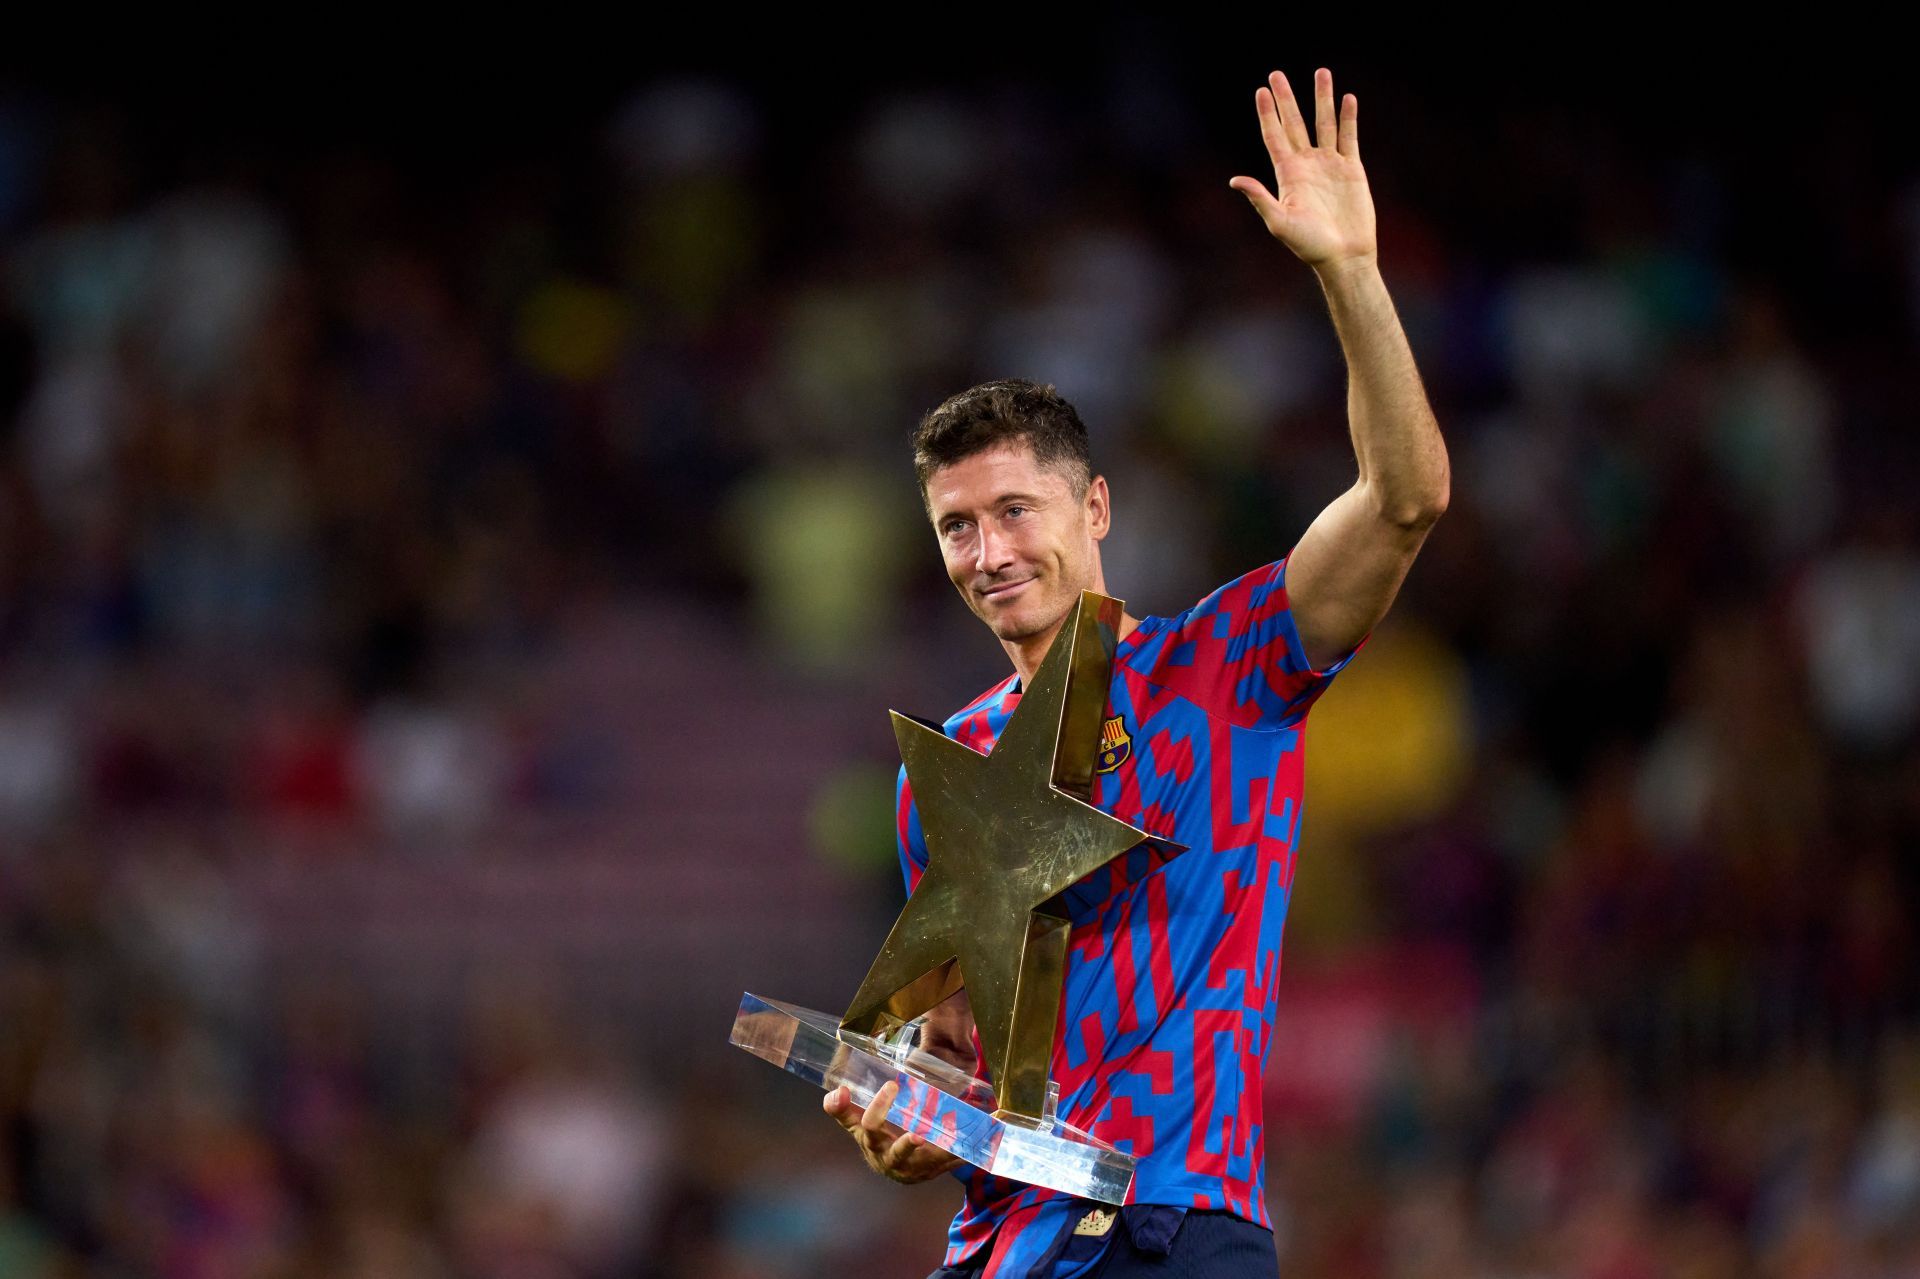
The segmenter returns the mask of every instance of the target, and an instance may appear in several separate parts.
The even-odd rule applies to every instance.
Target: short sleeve
[[[1168,623],[1135,658],[1135,666],[1152,682],[1181,695],[1216,716],[1243,727],[1278,729],[1296,724],[1365,643],[1366,637],[1325,669],[1313,669],[1305,654],[1289,604],[1285,583],[1286,557],[1232,580]]]
[[[899,771],[896,787],[896,850],[899,857],[907,894],[911,895],[928,864],[929,857],[917,811],[913,803],[905,768],[903,764]]]

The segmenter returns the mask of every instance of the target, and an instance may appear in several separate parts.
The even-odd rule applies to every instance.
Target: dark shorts
[[[1189,1210],[1180,1221],[1167,1252],[1145,1250],[1136,1244],[1122,1218],[1107,1239],[1104,1257],[1085,1279],[1134,1279],[1141,1276],[1157,1279],[1279,1279],[1274,1235],[1270,1230],[1231,1214],[1212,1210]],[[984,1249],[967,1266],[937,1269],[928,1279],[977,1279],[987,1260]],[[1069,1253],[1095,1241],[1076,1238],[1068,1242]]]

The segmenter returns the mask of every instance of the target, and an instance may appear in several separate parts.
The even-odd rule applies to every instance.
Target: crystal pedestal
[[[1057,1119],[1052,1110],[1058,1087],[1050,1084],[1047,1108],[1037,1123],[1017,1116],[995,1116],[992,1090],[981,1080],[914,1046],[908,1038],[882,1040],[840,1029],[837,1017],[748,993],[743,996],[730,1042],[828,1091],[845,1084],[858,1104],[867,1106],[885,1083],[898,1082],[901,1088],[888,1114],[889,1122],[988,1172],[1105,1203],[1124,1203],[1136,1159]]]

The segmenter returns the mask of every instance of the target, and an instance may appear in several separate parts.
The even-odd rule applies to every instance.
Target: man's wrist
[[[1379,279],[1378,253],[1370,252],[1314,264],[1312,268],[1327,292],[1350,289],[1357,284]]]

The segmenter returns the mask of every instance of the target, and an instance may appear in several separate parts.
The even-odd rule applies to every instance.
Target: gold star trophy
[[[1155,862],[1184,850],[1097,809],[1090,803],[1122,602],[1084,591],[989,754],[984,756],[926,723],[893,711],[893,724],[925,835],[929,863],[843,1018],[747,993],[734,1023],[731,1042],[828,1090],[845,1085],[863,1106],[889,1081],[900,1084],[888,1121],[989,1172],[1111,1203],[1124,1202],[1135,1158],[1057,1119],[1048,1068],[1062,993],[1070,927],[1060,893],[1143,843]],[[915,1046],[923,1015],[965,987],[990,1076],[984,1081]]]

